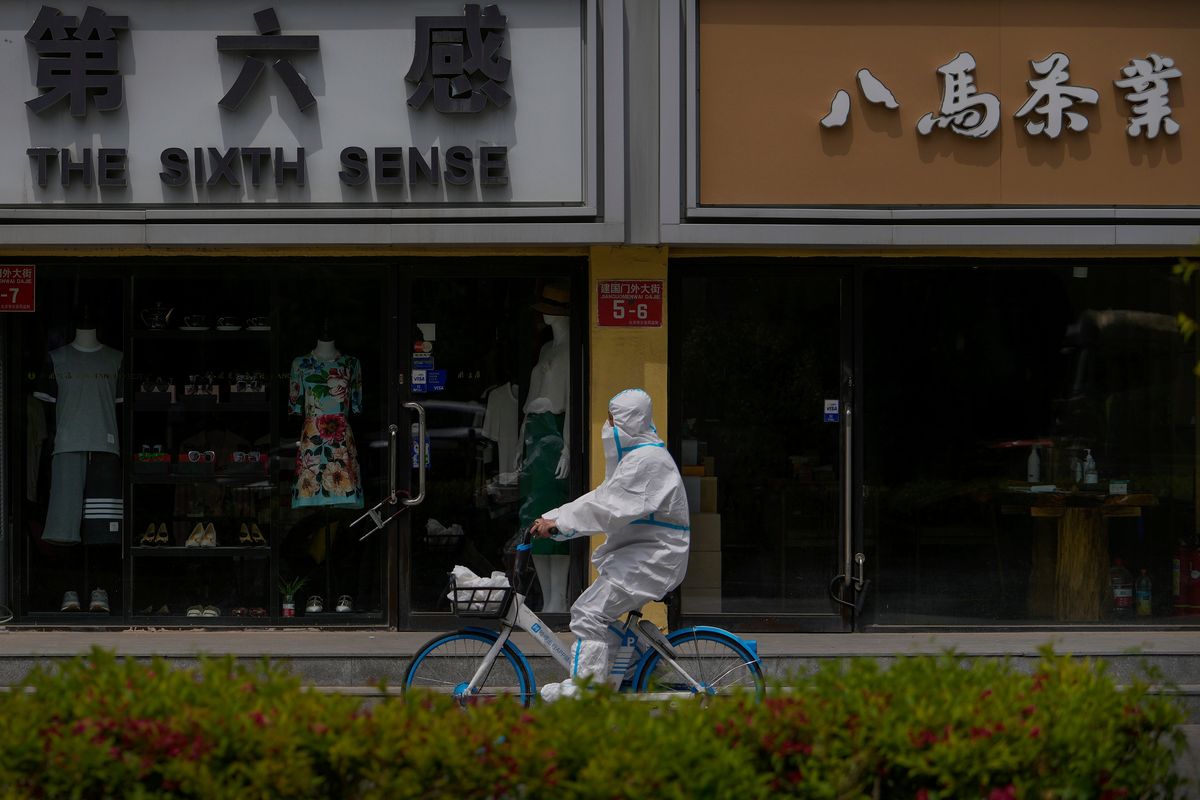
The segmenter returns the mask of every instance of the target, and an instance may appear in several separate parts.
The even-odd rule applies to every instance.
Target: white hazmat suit
[[[607,680],[610,632],[609,625],[621,615],[663,597],[681,583],[686,572],[690,539],[687,497],[680,474],[653,425],[651,397],[642,389],[628,389],[608,401],[613,424],[605,422],[601,430],[606,462],[605,480],[594,490],[541,516],[556,525],[558,539],[603,532],[607,539],[591,556],[599,577],[572,605],[571,631],[576,635],[571,677]],[[544,700],[575,694],[578,685],[570,679],[560,684],[550,683],[541,689]]]

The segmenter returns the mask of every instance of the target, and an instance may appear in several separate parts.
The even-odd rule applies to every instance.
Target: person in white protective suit
[[[599,577],[572,605],[570,628],[577,638],[572,654],[571,680],[545,685],[540,693],[546,701],[576,694],[579,679],[590,677],[598,683],[607,680],[610,641],[616,640],[608,626],[621,615],[661,598],[680,584],[686,572],[690,540],[688,502],[680,473],[653,426],[651,397],[642,389],[627,389],[609,400],[609,415],[601,430],[606,462],[605,480],[594,490],[541,516],[530,528],[534,536],[549,537],[565,539],[596,533],[605,533],[608,539],[594,551],[592,559]]]

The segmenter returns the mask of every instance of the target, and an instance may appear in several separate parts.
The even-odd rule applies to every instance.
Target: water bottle
[[[1124,566],[1121,559],[1115,559],[1110,571],[1110,579],[1113,615],[1118,618],[1132,617],[1134,610],[1133,596],[1134,592],[1133,579],[1131,572]]]
[[[1027,482],[1036,484],[1040,482],[1040,460],[1039,449],[1037,445],[1033,445],[1027,460]]]
[[[1135,606],[1137,616],[1150,616],[1152,608],[1152,584],[1151,579],[1146,569],[1142,568],[1135,584]]]

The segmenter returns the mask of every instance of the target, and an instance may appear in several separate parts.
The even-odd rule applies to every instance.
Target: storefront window
[[[291,619],[280,584],[303,581],[293,600],[295,618],[318,624],[384,619],[385,542],[381,537],[362,543],[346,527],[362,510],[365,493],[379,494],[384,452],[377,447],[387,413],[387,279],[383,269],[338,265],[289,264],[286,272],[265,264],[250,274],[235,264],[148,263],[38,269],[38,312],[24,317],[18,331],[21,371],[14,396],[23,397],[24,458],[13,459],[27,491],[18,516],[24,547],[22,611],[29,619],[86,613],[141,622],[224,624]]]
[[[1077,623],[1109,621],[1158,624],[1197,620],[1189,597],[1180,597],[1177,558],[1196,551],[1196,342],[1180,336],[1177,314],[1195,314],[1195,290],[1172,273],[1171,264],[1058,263],[1049,265],[991,264],[869,269],[864,276],[863,370],[865,441],[865,522],[875,579],[875,621],[887,624],[955,624],[999,621]]]
[[[806,615],[827,616],[833,613],[826,589],[837,569],[840,469],[839,424],[825,419],[825,400],[839,398],[841,346],[840,278],[835,272],[815,269],[799,274],[755,274],[741,264],[706,271],[685,261],[672,278],[672,430],[679,430],[679,457],[689,495],[692,537],[688,571],[682,587],[682,614]]]
[[[448,575],[457,564],[481,576],[508,569],[519,534],[544,512],[580,494],[584,483],[579,411],[584,407],[580,363],[582,329],[569,272],[540,270],[536,273],[479,276],[442,269],[434,276],[414,278],[411,291],[411,317],[412,399],[426,409],[428,434],[427,497],[411,514],[411,605],[414,612],[443,612],[449,609],[445,596]],[[542,541],[534,544],[533,563],[537,577],[528,602],[540,613],[566,613],[583,586],[586,563],[582,545]]]

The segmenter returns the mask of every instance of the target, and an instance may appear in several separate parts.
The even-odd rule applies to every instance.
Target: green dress
[[[565,503],[568,499],[568,480],[555,478],[555,472],[565,444],[562,434],[565,415],[543,412],[529,414],[525,422],[523,448],[524,456],[520,470],[519,485],[521,500],[519,522],[522,530],[526,529],[544,513]],[[569,543],[537,538],[533,543],[532,553],[536,555],[565,555],[569,553]]]

